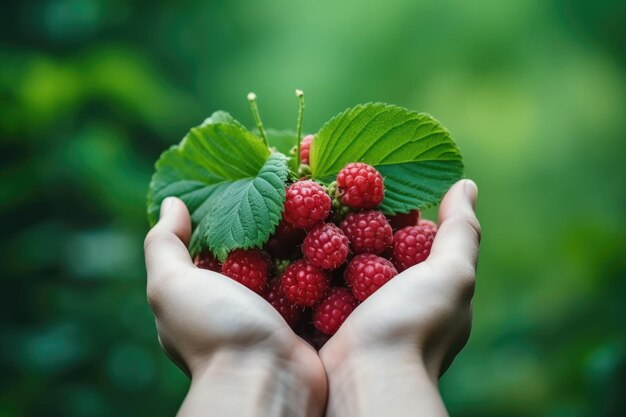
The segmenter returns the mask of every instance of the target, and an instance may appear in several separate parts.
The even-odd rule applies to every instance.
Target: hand
[[[269,390],[275,389],[286,395],[290,389],[298,391],[296,395],[305,403],[296,415],[304,415],[305,406],[309,411],[308,415],[318,415],[323,412],[327,389],[325,373],[316,351],[294,333],[280,315],[262,298],[240,284],[221,274],[195,267],[186,247],[191,231],[189,212],[183,202],[175,198],[166,198],[162,204],[160,220],[148,234],[145,241],[145,251],[148,280],[147,287],[148,301],[154,313],[160,342],[167,354],[192,380],[192,388],[181,410],[199,409],[207,403],[212,391],[206,387],[194,397],[194,381],[204,381],[205,385],[215,383],[217,378],[210,379],[208,374],[218,375],[217,385],[222,388],[232,382],[231,390],[222,394],[217,400],[227,404],[228,392],[234,396],[231,402],[244,408],[246,387],[257,382],[262,386],[250,388],[249,397],[266,400],[275,408],[278,398],[269,398]],[[262,405],[257,403],[248,408],[262,413]],[[297,400],[293,396],[284,399],[297,407]],[[216,407],[214,403],[210,407],[215,411]],[[222,412],[234,412],[225,408]],[[257,390],[262,394],[251,392]],[[287,386],[279,387],[283,383]]]
[[[424,262],[408,269],[392,279],[358,307],[320,352],[329,380],[330,393],[328,415],[379,415],[371,404],[358,403],[366,398],[379,398],[392,392],[397,395],[386,404],[412,405],[420,392],[435,392],[438,378],[447,368],[468,339],[471,325],[471,302],[474,290],[476,267],[481,229],[473,211],[478,189],[472,181],[464,180],[455,184],[444,197],[439,212],[440,226],[429,258]],[[387,415],[408,415],[426,407],[425,415],[446,415],[440,400],[428,407],[428,400],[434,397],[427,394],[419,403],[408,409],[384,409]],[[359,392],[359,386],[364,386],[359,399],[349,391]],[[376,390],[384,376],[386,389]],[[407,395],[404,402],[403,391]]]

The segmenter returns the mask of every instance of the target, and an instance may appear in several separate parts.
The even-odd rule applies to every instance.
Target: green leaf
[[[211,116],[204,120],[201,126],[205,126],[211,124],[223,123],[226,124],[232,124],[240,127],[246,129],[240,122],[235,119],[228,113],[220,110],[221,111],[215,111]]]
[[[401,107],[379,103],[371,103],[350,108],[338,115],[325,124],[317,134],[311,148],[310,159],[313,178],[325,182],[333,181],[334,177],[347,163],[360,161],[375,166],[384,177],[386,192],[381,208],[387,214],[404,213],[416,208],[423,209],[439,202],[450,186],[462,176],[463,170],[462,158],[459,150],[446,129],[437,121],[428,114],[413,112]]]
[[[286,176],[288,172],[286,158],[279,154],[272,154],[258,137],[254,135],[226,113],[215,113],[200,126],[191,129],[181,142],[163,153],[155,165],[156,169],[151,181],[148,196],[148,216],[151,226],[157,222],[161,203],[167,196],[177,196],[185,202],[190,212],[194,229],[189,248],[193,254],[203,247],[208,247],[223,259],[230,250],[239,247],[249,247],[261,245],[277,225],[283,206]],[[232,228],[229,237],[243,237],[240,241],[225,238],[214,242],[209,241],[217,223],[225,233]],[[235,198],[247,199],[249,206],[236,206],[231,200]],[[226,215],[225,207],[236,208],[237,215]],[[264,209],[265,215],[257,214]],[[251,212],[254,222],[249,221]]]
[[[264,243],[280,221],[285,198],[285,184],[288,172],[286,157],[280,153],[272,153],[256,177],[244,179],[234,182],[220,191],[220,203],[215,205],[205,226],[206,239],[210,250],[221,260],[225,259],[227,255],[232,249],[254,247]]]

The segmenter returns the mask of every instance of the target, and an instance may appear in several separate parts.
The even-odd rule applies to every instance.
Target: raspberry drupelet
[[[417,224],[419,226],[423,227],[430,228],[432,232],[436,235],[436,233],[438,229],[438,227],[436,223],[430,220],[424,219],[420,219]]]
[[[313,314],[313,323],[316,329],[327,335],[333,335],[352,312],[358,306],[358,301],[348,289],[339,287],[335,287],[330,290],[328,295],[320,304],[315,307]]]
[[[341,199],[341,203],[349,207],[359,209],[364,209],[373,208],[379,205],[383,201],[384,193],[383,179],[380,173],[373,167],[367,164],[359,162],[348,163],[344,168],[340,170],[337,176],[337,184]]]
[[[319,268],[330,270],[337,268],[346,260],[349,250],[349,243],[348,239],[341,229],[332,223],[321,223],[310,229],[304,240],[302,246],[302,252],[306,259],[313,265]]]
[[[436,232],[433,229],[431,224],[419,226],[410,226],[400,229],[394,234],[394,238],[392,254],[393,263],[400,272],[408,268],[424,261],[428,258]]]
[[[267,286],[267,278],[270,270],[271,264],[269,257],[264,252],[254,249],[250,250],[236,249],[230,253],[222,266],[222,273],[257,293],[261,294]]]
[[[310,307],[322,300],[329,286],[329,277],[326,272],[312,265],[306,260],[299,260],[290,264],[280,278],[280,284],[287,300],[295,304],[302,306]]]
[[[348,214],[341,224],[341,229],[349,239],[351,248],[355,254],[366,253],[380,254],[384,252],[386,248],[391,247],[393,242],[393,232],[391,226],[382,212],[375,210],[353,213]]]
[[[222,267],[221,263],[217,260],[209,250],[204,250],[195,256],[194,264],[199,268],[210,270],[216,272],[221,272]]]
[[[268,301],[268,303],[274,307],[290,326],[294,326],[300,317],[302,312],[302,307],[299,306],[289,301],[286,297],[278,281],[274,281],[266,291],[264,294],[264,298]]]
[[[345,280],[351,288],[354,295],[359,301],[363,301],[390,280],[398,274],[398,272],[392,263],[386,259],[372,254],[361,254],[354,257],[349,264],[344,274]]]
[[[314,139],[314,135],[307,135],[302,138],[300,145],[300,162],[303,164],[309,164],[309,158],[311,145]]]
[[[299,228],[307,229],[328,217],[331,207],[331,200],[322,186],[315,182],[310,180],[301,180],[290,185],[286,190],[286,199],[284,207],[283,219],[292,225]]]

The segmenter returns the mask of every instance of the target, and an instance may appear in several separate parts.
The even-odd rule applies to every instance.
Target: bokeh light
[[[147,228],[145,197],[155,158],[216,109],[226,110],[250,127],[253,123],[245,96],[255,90],[266,126],[294,129],[298,105],[292,91],[301,87],[307,95],[305,132],[316,132],[329,117],[359,102],[383,101],[430,113],[447,126],[464,153],[467,176],[475,179],[480,188],[479,213],[484,232],[474,309],[474,329],[468,345],[442,380],[443,396],[453,416],[620,416],[626,414],[626,304],[623,299],[626,292],[626,163],[626,2],[615,0],[438,1],[248,1],[126,2],[119,0],[39,0],[4,4],[0,19],[0,206],[2,216],[0,316],[0,416],[173,416],[187,389],[188,379],[161,353],[145,295],[142,241]]]

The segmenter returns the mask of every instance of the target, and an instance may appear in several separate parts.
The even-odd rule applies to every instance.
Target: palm
[[[359,306],[355,310],[323,348],[321,354],[323,358],[336,356],[340,352],[360,350],[374,351],[378,348],[391,345],[406,346],[416,352],[420,352],[437,365],[437,372],[444,371],[467,341],[471,325],[471,301],[474,289],[476,263],[480,230],[469,201],[475,198],[475,188],[469,188],[470,198],[464,197],[463,183],[457,183],[445,197],[440,209],[440,229],[434,242],[431,255],[428,260],[404,271],[382,287]]]
[[[191,229],[188,211],[180,200],[176,200],[172,209],[174,214],[160,221],[146,237],[146,263],[148,274],[148,299],[154,312],[161,344],[175,363],[187,373],[206,362],[207,358],[220,349],[233,349],[237,351],[274,354],[298,364],[301,373],[323,396],[326,389],[326,378],[324,369],[316,351],[295,334],[279,314],[263,298],[224,275],[194,267],[186,247]]]
[[[196,349],[212,350],[216,346],[240,347],[241,344],[255,344],[266,339],[271,335],[286,337],[287,326],[264,300],[251,291],[223,275],[210,271],[198,269],[191,266],[169,282],[168,288],[167,305],[162,310],[171,305],[172,311],[171,318],[183,323],[183,326],[170,326],[167,322],[169,314],[165,311],[157,316],[160,326],[175,333],[172,338],[185,340]]]
[[[439,329],[448,329],[448,334],[443,336],[446,343],[457,346],[464,343],[469,331],[470,319],[465,313],[465,303],[461,303],[460,309],[458,300],[451,303],[450,297],[458,297],[447,284],[451,281],[444,271],[437,271],[430,263],[425,262],[400,274],[380,289],[359,306],[346,321],[336,335],[332,337],[324,348],[326,350],[345,349],[352,345],[375,347],[384,344],[407,344],[419,349],[425,349],[424,340],[430,340]]]
[[[241,350],[269,351],[292,357],[299,363],[307,377],[318,386],[325,380],[324,370],[317,354],[309,345],[293,333],[291,329],[279,314],[261,297],[224,275],[190,266],[169,282],[167,289],[168,293],[166,301],[160,304],[156,312],[157,325],[163,347],[179,366],[187,372],[186,367],[194,368],[194,357],[201,358],[218,349],[229,348]],[[180,341],[186,341],[181,347]]]

